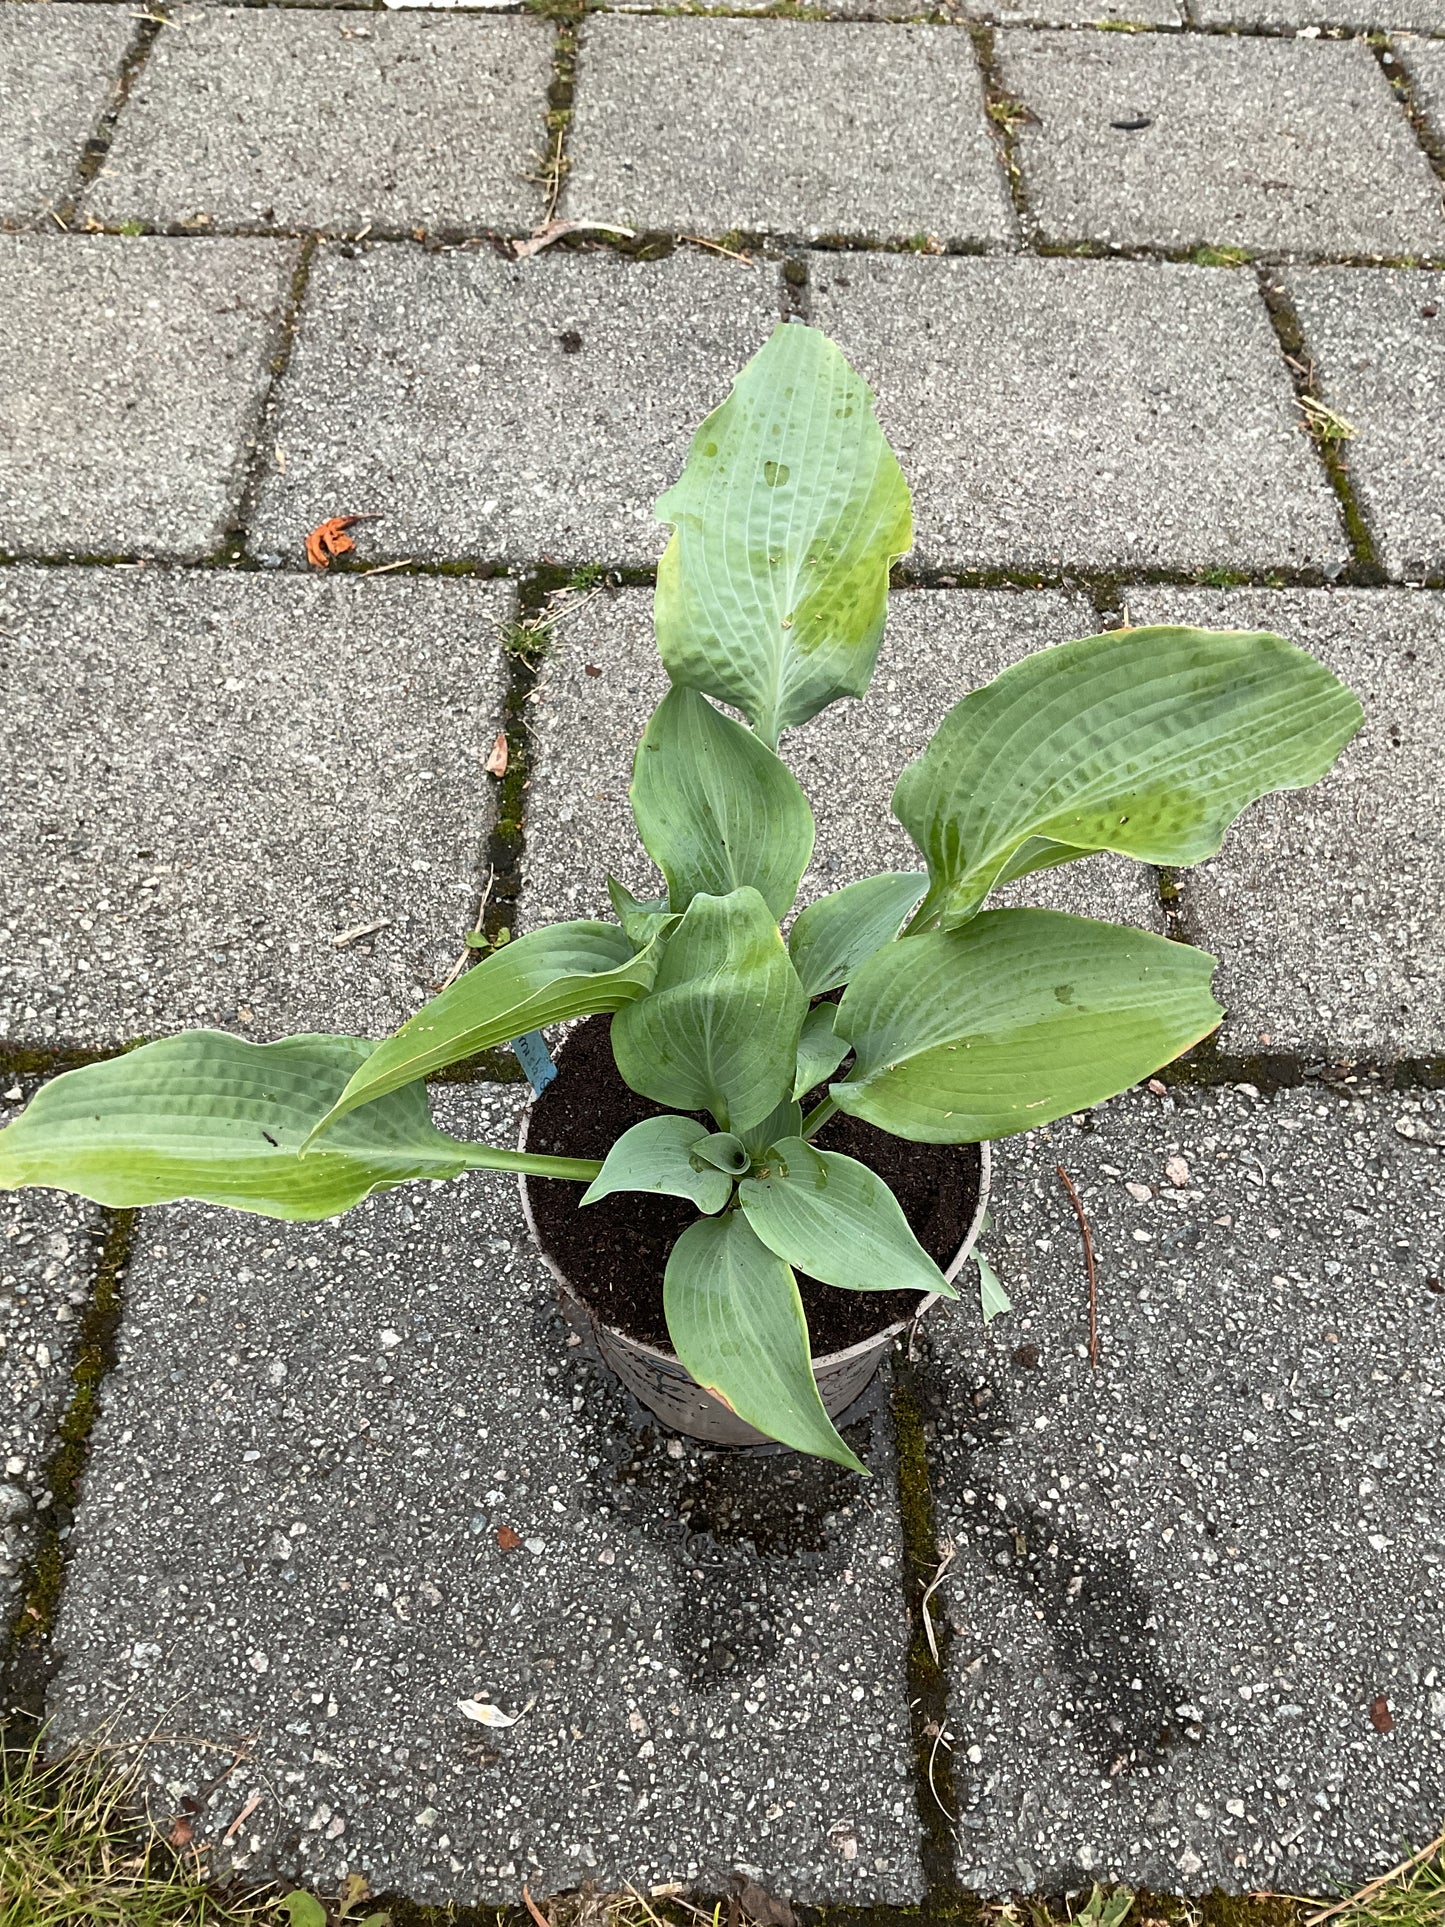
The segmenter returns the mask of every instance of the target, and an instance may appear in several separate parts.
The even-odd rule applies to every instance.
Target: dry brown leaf
[[[499,1549],[504,1553],[517,1551],[522,1548],[523,1541],[521,1537],[511,1526],[505,1524],[497,1528],[496,1536]]]
[[[1395,1723],[1386,1696],[1382,1694],[1376,1696],[1371,1702],[1369,1708],[1370,1721],[1375,1730],[1382,1734],[1388,1734],[1394,1730]]]
[[[485,765],[486,773],[497,778],[503,778],[507,772],[509,752],[506,732],[502,731],[497,734],[490,754]]]
[[[318,524],[305,539],[305,551],[308,564],[324,570],[335,557],[355,550],[355,541],[345,532],[359,521],[369,518],[360,515],[332,516]]]

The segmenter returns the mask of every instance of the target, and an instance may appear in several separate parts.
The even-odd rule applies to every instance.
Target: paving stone
[[[0,1455],[0,1614],[8,1626],[51,1499],[46,1477],[58,1424],[68,1403],[76,1332],[90,1290],[104,1222],[98,1208],[54,1194],[29,1191],[0,1193]],[[0,1127],[21,1107],[7,1076],[0,1099]]]
[[[834,234],[881,240],[931,234],[947,244],[1011,240],[1015,223],[985,116],[981,79],[968,34],[955,27],[840,23],[823,32],[810,22],[592,17],[582,43],[564,211],[571,217],[613,221],[636,228],[711,235],[733,230],[811,240]]]
[[[991,1252],[1017,1309],[980,1334],[976,1311],[961,1303],[930,1319],[931,1449],[939,1524],[959,1550],[940,1593],[952,1628],[952,1721],[961,1878],[984,1892],[1055,1891],[1115,1878],[1160,1889],[1339,1893],[1397,1863],[1404,1843],[1433,1839],[1445,1801],[1445,1539],[1436,1494],[1445,1475],[1445,1300],[1438,1292],[1445,1214],[1440,1154],[1420,1134],[1445,1142],[1445,1099],[1360,1083],[1348,1097],[1310,1084],[1262,1100],[1249,1088],[1129,1094],[1086,1120],[997,1145]],[[1055,1161],[1080,1185],[1099,1265],[1101,1360],[1090,1374],[1081,1239]]]
[[[1392,44],[1392,66],[1396,60],[1400,61],[1411,82],[1417,104],[1424,109],[1437,145],[1445,140],[1445,43],[1412,35],[1400,35]],[[1445,33],[1445,4],[1440,0],[1430,0],[1433,18],[1420,24],[1439,33]]]
[[[1251,277],[1187,265],[1059,259],[939,259],[812,255],[811,317],[840,343],[878,393],[880,416],[915,493],[916,565],[927,568],[1314,567],[1335,571],[1348,559],[1332,496],[1304,434],[1275,337]]]
[[[1440,0],[1194,0],[1193,11],[1201,26],[1336,26],[1360,28],[1411,29],[1426,32],[1445,32],[1445,7]]]
[[[800,886],[799,904],[887,868],[921,868],[922,861],[887,806],[901,770],[921,752],[951,704],[1025,654],[1098,627],[1087,598],[1057,594],[907,591],[893,594],[884,649],[869,693],[861,702],[843,701],[784,738],[780,749],[809,797],[818,830],[814,859]],[[529,789],[523,916],[528,927],[580,916],[611,915],[604,881],[609,870],[638,894],[660,893],[664,885],[640,847],[627,800],[633,753],[646,720],[669,686],[652,637],[651,592],[635,589],[598,601],[559,626],[534,699],[534,762]],[[1001,900],[1038,903],[1073,912],[1162,928],[1154,872],[1120,859],[1101,859],[1039,874],[1001,894]]]
[[[1274,592],[1136,591],[1129,597],[1133,620],[1275,630],[1319,656],[1358,693],[1366,722],[1331,773],[1313,789],[1264,799],[1230,832],[1220,857],[1185,874],[1180,907],[1193,938],[1221,957],[1215,992],[1230,1012],[1220,1041],[1243,1056],[1263,1051],[1379,1061],[1445,1053],[1445,859],[1439,836],[1439,796],[1445,784],[1445,701],[1440,692],[1445,653],[1445,596],[1397,591]]]
[[[494,804],[482,768],[500,720],[504,671],[496,626],[513,608],[506,584],[424,578],[308,579],[250,574],[8,569],[0,577],[7,727],[0,741],[0,785],[10,804],[0,823],[0,1036],[32,1043],[105,1044],[203,1023],[264,1037],[311,1029],[383,1035],[405,1018],[455,960],[476,907]],[[335,936],[386,919],[386,928],[338,949]]]
[[[511,264],[489,254],[430,255],[388,245],[354,256],[324,251],[313,271],[254,535],[258,548],[294,551],[315,522],[349,504],[380,513],[360,538],[364,550],[398,556],[651,563],[665,543],[650,506],[681,469],[691,434],[779,319],[780,271],[686,252],[658,262],[630,262],[608,253],[546,255]]]
[[[1021,4],[1011,5],[1005,0],[993,5],[987,0],[977,0],[977,4],[969,8],[971,14],[1003,27],[1025,24],[1048,26],[1084,26],[1114,22],[1168,26],[1184,26],[1186,17],[1181,7],[1170,4],[1168,0],[1022,0]]]
[[[1393,576],[1416,579],[1445,573],[1445,505],[1439,484],[1445,449],[1445,274],[1401,271],[1294,270],[1288,280],[1324,397],[1356,431],[1343,450],[1383,562]]]
[[[543,189],[529,178],[543,141],[554,34],[543,20],[423,13],[383,14],[359,23],[352,14],[317,10],[189,8],[158,38],[127,103],[114,143],[84,206],[101,220],[293,227],[529,231],[543,212]]]
[[[1046,238],[1190,248],[1200,244],[1346,255],[1401,255],[1445,247],[1439,186],[1388,83],[1363,42],[1250,37],[1009,32],[997,36],[996,51],[1004,84],[1031,112],[1018,127],[1020,159],[1028,201]]]
[[[124,7],[78,3],[60,8],[15,4],[0,8],[0,221],[30,218],[62,203],[72,190],[85,145],[108,106],[136,26]]]
[[[297,254],[295,243],[232,239],[200,243],[151,237],[13,235],[0,238],[0,337],[8,346],[0,365],[0,551],[92,555],[135,553],[199,557],[216,550],[237,510],[254,427],[271,375],[271,359]]]
[[[66,1659],[51,1704],[64,1739],[116,1720],[116,1737],[145,1737],[183,1702],[187,1732],[226,1747],[248,1733],[247,1763],[206,1803],[197,1834],[215,1840],[256,1787],[263,1802],[237,1842],[248,1865],[336,1880],[346,1868],[422,1900],[512,1904],[522,1878],[536,1891],[680,1879],[717,1890],[740,1865],[802,1900],[915,1901],[921,1892],[904,1658],[908,1636],[890,1431],[881,1416],[852,1433],[880,1475],[871,1481],[791,1456],[669,1451],[567,1339],[547,1273],[528,1243],[513,1179],[489,1175],[456,1186],[407,1188],[324,1227],[275,1226],[189,1206],[147,1216],[129,1275],[121,1363],[106,1389],[57,1642]],[[515,1142],[517,1091],[472,1085],[448,1091],[440,1121],[462,1135]],[[214,1785],[217,1754],[178,1744],[146,1749],[158,1784]],[[456,1702],[486,1696],[521,1721],[503,1732],[469,1724]],[[506,1524],[525,1544],[505,1555],[494,1536]]]

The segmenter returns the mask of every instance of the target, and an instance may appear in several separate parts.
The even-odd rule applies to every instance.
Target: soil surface
[[[584,1185],[534,1178],[527,1180],[534,1218],[544,1249],[603,1320],[646,1343],[668,1344],[662,1297],[664,1271],[674,1241],[699,1213],[689,1200],[635,1193],[616,1194],[580,1210]],[[916,1145],[838,1113],[817,1134],[819,1147],[857,1158],[890,1184],[919,1243],[945,1269],[966,1235],[977,1202],[980,1161],[978,1146]],[[548,1155],[603,1158],[622,1131],[667,1109],[632,1091],[618,1074],[610,1045],[610,1017],[600,1014],[571,1031],[558,1054],[559,1075],[533,1105],[527,1148]],[[815,1356],[846,1348],[915,1313],[920,1295],[910,1291],[880,1293],[839,1290],[799,1273],[798,1281]]]

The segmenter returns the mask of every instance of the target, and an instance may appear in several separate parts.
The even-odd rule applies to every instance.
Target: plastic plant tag
[[[986,1326],[995,1316],[1012,1310],[1012,1304],[997,1275],[982,1254],[976,1250],[974,1254],[978,1267],[980,1279],[980,1303],[983,1320]]]
[[[540,1094],[558,1074],[541,1031],[537,1030],[511,1041],[510,1045],[529,1081],[535,1094]]]

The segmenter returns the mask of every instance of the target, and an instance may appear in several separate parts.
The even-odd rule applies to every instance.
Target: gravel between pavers
[[[885,869],[921,869],[924,861],[888,809],[892,788],[956,701],[1032,650],[1096,631],[1098,620],[1087,597],[1051,593],[907,591],[892,594],[882,653],[868,694],[861,702],[846,699],[782,738],[780,752],[808,795],[817,830],[814,857],[799,886],[798,905]],[[526,928],[566,918],[611,914],[605,884],[609,870],[637,894],[652,895],[664,887],[637,838],[627,796],[637,739],[669,685],[656,653],[650,591],[638,589],[607,596],[559,624],[533,700],[534,762],[529,786],[522,919]],[[1156,877],[1148,867],[1108,858],[1037,874],[999,896],[1002,902],[1025,902],[1162,929]]]
[[[93,1285],[104,1220],[97,1206],[53,1192],[0,1192],[0,1623],[8,1625],[39,1528],[52,1502],[46,1479],[56,1427],[68,1406],[76,1333]],[[36,1086],[0,1076],[0,1128],[12,1120]]]
[[[508,583],[152,570],[11,569],[0,572],[0,633],[7,713],[0,758],[0,1035],[25,1043],[112,1044],[200,1023],[238,1030],[258,1041],[309,1028],[380,1037],[408,1017],[460,954],[483,887],[496,786],[482,771],[501,720],[505,674],[499,628],[515,607]]]
[[[948,1306],[930,1322],[931,1450],[940,1527],[959,1547],[942,1592],[954,1631],[952,1736],[961,1810],[959,1873],[982,1892],[1074,1888],[1097,1877],[1174,1890],[1326,1892],[1380,1873],[1437,1833],[1445,1806],[1445,1326],[1445,1173],[1445,1096],[1358,1083],[1341,1094],[1311,1084],[1261,1100],[1250,1087],[1132,1094],[1085,1118],[997,1146],[993,1230],[984,1241],[1017,1307],[981,1337],[971,1305]],[[1061,1161],[1081,1190],[1098,1256],[1102,1354],[1096,1377],[1087,1364],[1087,1294],[1079,1229],[1054,1168]]]
[[[240,1864],[334,1883],[345,1868],[420,1899],[516,1903],[523,1878],[537,1891],[682,1879],[717,1891],[737,1867],[800,1898],[907,1903],[921,1894],[904,1657],[908,1636],[889,1424],[880,1416],[851,1434],[879,1475],[872,1481],[787,1455],[715,1455],[638,1428],[559,1321],[551,1281],[526,1239],[514,1178],[481,1174],[458,1185],[406,1188],[325,1226],[283,1226],[190,1206],[146,1214],[129,1270],[120,1363],[105,1390],[56,1643],[65,1660],[50,1700],[58,1743],[116,1721],[110,1738],[194,1734],[146,1749],[160,1814],[209,1783],[197,1842],[222,1835],[255,1789],[262,1800],[234,1843]],[[474,1084],[438,1096],[438,1121],[462,1135],[515,1143],[518,1092]],[[504,1731],[471,1722],[456,1703],[476,1696],[522,1718]],[[243,1734],[247,1759],[215,1785]],[[505,1524],[525,1542],[507,1554],[495,1537]]]

